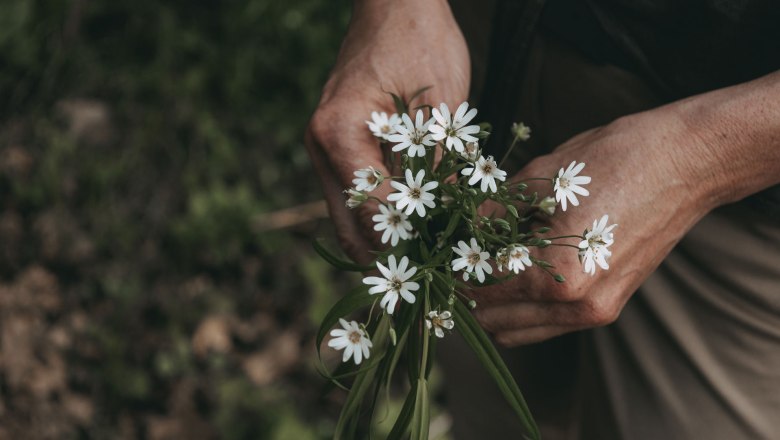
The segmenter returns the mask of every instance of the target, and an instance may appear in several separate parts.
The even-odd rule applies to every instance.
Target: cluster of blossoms
[[[594,275],[597,267],[607,270],[615,225],[604,215],[581,235],[547,236],[551,228],[527,226],[538,215],[554,216],[559,205],[562,211],[579,206],[580,198],[590,195],[585,187],[592,179],[581,174],[586,164],[573,161],[553,177],[532,179],[547,181],[555,197],[539,197],[537,193],[526,194],[527,183],[508,181],[506,172],[492,156],[483,154],[483,146],[489,136],[487,127],[471,123],[478,111],[464,102],[452,113],[445,103],[430,109],[428,119],[421,107],[413,113],[404,105],[397,113],[373,112],[367,125],[380,144],[391,151],[389,169],[401,169],[401,176],[387,176],[371,165],[354,172],[353,187],[346,190],[348,208],[356,208],[370,201],[377,211],[372,218],[382,243],[391,245],[389,249],[379,252],[373,267],[377,273],[363,278],[364,289],[355,304],[378,304],[381,311],[373,323],[374,305],[366,325],[340,319],[341,329],[332,330],[329,346],[343,352],[342,360],[359,364],[370,355],[371,350],[382,350],[387,358],[407,344],[410,356],[418,356],[427,349],[429,336],[441,338],[472,316],[457,313],[464,303],[473,308],[475,304],[467,295],[471,283],[501,282],[531,268],[547,271],[556,281],[564,282],[563,276],[552,272],[553,265],[540,259],[533,249],[557,246],[575,247],[584,272]],[[519,142],[529,140],[531,130],[521,123],[512,126],[514,139],[509,151]],[[387,180],[392,191],[384,200],[371,194]],[[427,374],[425,366],[427,355],[422,355],[421,375]],[[376,337],[383,325],[387,326],[382,338]],[[485,202],[490,202],[490,215],[486,216]],[[558,241],[578,238],[577,244]],[[423,338],[411,345],[407,340]],[[368,330],[374,333],[373,344]]]
[[[349,195],[346,205],[353,209],[373,197],[369,195],[387,179],[394,191],[384,200],[377,200],[379,213],[373,216],[376,231],[382,232],[381,242],[396,247],[403,240],[410,240],[420,236],[414,228],[428,228],[431,218],[430,214],[440,203],[444,215],[463,215],[462,208],[447,209],[444,202],[461,201],[453,205],[475,207],[489,199],[508,205],[516,200],[528,202],[529,197],[517,193],[525,184],[506,185],[507,174],[491,156],[482,156],[479,145],[480,125],[469,125],[478,112],[464,101],[452,114],[445,103],[431,110],[431,118],[426,119],[423,110],[417,110],[414,116],[373,112],[367,124],[372,133],[384,144],[392,144],[391,151],[404,154],[402,166],[404,173],[401,178],[386,177],[372,166],[354,172],[353,187],[345,191]],[[484,284],[487,275],[492,275],[494,266],[498,271],[516,274],[535,264],[529,246],[543,247],[551,245],[553,241],[526,234],[499,234],[506,231],[508,222],[476,216],[466,223],[470,232],[482,227],[481,232],[450,247],[449,267],[455,272],[461,271],[464,282],[473,278]],[[414,305],[420,286],[419,280],[423,275],[406,255],[400,255],[400,262],[390,253],[386,266],[377,260],[376,267],[382,276],[365,277],[363,282],[370,287],[368,295],[383,294],[379,306],[391,315],[396,311],[399,298]],[[589,191],[583,187],[592,181],[590,177],[580,175],[586,164],[572,161],[566,169],[562,168],[551,181],[555,198],[547,197],[531,205],[543,213],[552,216],[558,203],[565,212],[569,205],[579,206],[578,196],[589,196]],[[582,236],[578,253],[585,272],[594,274],[597,266],[608,270],[609,246],[613,243],[612,230],[616,225],[607,226],[607,215],[594,222],[593,228]],[[517,142],[530,138],[530,129],[522,124],[515,124],[512,130]],[[444,156],[437,168],[428,163],[437,145],[441,146]],[[436,327],[436,336],[443,337],[442,327],[450,331],[455,325],[446,310],[448,326]],[[446,179],[458,172],[463,177],[452,182]],[[435,250],[441,251],[440,239]],[[426,266],[425,271],[436,270]]]

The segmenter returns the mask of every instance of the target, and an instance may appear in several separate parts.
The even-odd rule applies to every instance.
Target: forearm
[[[668,106],[679,118],[680,122],[691,135],[688,143],[696,146],[688,149],[686,163],[690,170],[690,178],[699,182],[702,201],[711,209],[721,205],[733,202],[780,182],[780,71],[750,82],[718,90],[682,100]],[[684,149],[690,146],[681,144]]]

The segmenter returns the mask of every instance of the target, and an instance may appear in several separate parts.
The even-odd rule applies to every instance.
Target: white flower
[[[579,185],[590,184],[591,178],[587,176],[576,176],[585,166],[584,162],[578,164],[574,160],[565,171],[562,167],[554,180],[555,200],[561,203],[563,212],[567,210],[567,199],[575,206],[580,205],[576,195],[589,196],[589,191]]]
[[[397,266],[395,256],[391,255],[388,258],[388,268],[377,261],[377,266],[384,278],[371,276],[363,279],[363,283],[369,285],[374,285],[368,290],[368,294],[385,293],[380,303],[380,307],[385,308],[389,314],[393,314],[399,295],[405,300],[410,303],[414,303],[416,299],[411,292],[419,289],[420,285],[412,281],[408,281],[417,271],[417,267],[412,267],[407,270],[409,263],[409,259],[405,256],[401,258],[400,262]]]
[[[424,170],[420,170],[414,178],[410,169],[406,169],[405,175],[407,184],[405,185],[399,182],[393,181],[390,182],[392,187],[400,192],[390,194],[386,197],[390,201],[396,201],[396,207],[399,209],[405,209],[405,213],[409,215],[416,210],[417,214],[421,217],[426,215],[425,207],[431,208],[435,208],[434,195],[428,191],[438,187],[438,182],[431,181],[423,185],[422,182],[425,175]]]
[[[495,259],[498,271],[503,273],[505,267],[508,269],[509,263],[509,255],[508,248],[501,248],[497,253]]]
[[[480,188],[482,192],[487,192],[489,188],[493,192],[497,192],[496,180],[505,181],[507,173],[499,169],[495,161],[491,155],[486,158],[480,156],[474,166],[465,168],[460,172],[464,175],[471,176],[468,181],[469,185],[473,185],[481,180]]]
[[[614,224],[607,226],[608,219],[608,215],[604,215],[599,219],[594,220],[592,229],[586,232],[583,240],[579,243],[578,248],[583,249],[590,247],[604,246],[606,247],[610,246],[614,241],[612,230],[618,225]]]
[[[431,310],[425,320],[426,326],[428,330],[432,329],[438,338],[443,338],[445,334],[443,329],[450,330],[454,328],[454,322],[451,317],[451,312],[447,311],[439,313],[437,311]]]
[[[396,246],[401,238],[406,240],[411,238],[412,225],[408,220],[408,216],[392,206],[387,206],[380,204],[379,209],[381,213],[373,216],[372,219],[376,224],[373,230],[384,232],[381,238],[381,243],[386,243],[391,240],[391,246]]]
[[[530,139],[531,131],[530,127],[526,126],[522,122],[518,123],[513,123],[511,129],[512,134],[519,140],[526,141]]]
[[[473,135],[479,133],[480,129],[478,125],[465,126],[477,115],[477,109],[473,108],[468,111],[468,102],[463,102],[458,108],[452,118],[448,106],[444,103],[441,104],[439,109],[433,108],[432,114],[436,122],[429,127],[433,139],[437,141],[446,140],[445,145],[449,151],[454,147],[457,152],[464,152],[464,142],[476,142],[479,140]]]
[[[599,246],[597,247],[589,247],[578,252],[583,265],[583,271],[592,275],[594,275],[596,270],[596,263],[604,270],[610,269],[607,260],[611,255],[611,253],[607,247],[603,246]]]
[[[347,362],[350,357],[354,357],[354,361],[356,365],[360,364],[363,358],[368,359],[370,355],[369,349],[372,347],[372,343],[366,335],[365,331],[361,329],[357,322],[353,321],[349,322],[340,318],[339,321],[343,329],[335,329],[331,330],[330,334],[333,338],[328,342],[328,346],[338,350],[344,349],[342,362]]]
[[[423,114],[422,110],[418,110],[416,114],[416,120],[414,124],[407,114],[402,115],[403,124],[394,125],[395,134],[388,136],[389,141],[399,143],[393,147],[391,151],[398,152],[408,148],[408,153],[409,157],[423,157],[426,153],[426,146],[432,146],[436,144],[428,133],[428,128],[433,120],[423,121]]]
[[[471,245],[470,247],[462,240],[458,242],[458,247],[452,247],[452,250],[460,256],[452,261],[452,269],[455,271],[465,269],[463,276],[464,281],[468,281],[469,277],[469,272],[476,272],[477,279],[483,283],[485,279],[485,273],[492,274],[492,268],[487,261],[490,255],[488,252],[483,252],[481,247],[478,244],[475,238],[471,238]]]
[[[384,140],[388,140],[389,135],[395,133],[394,128],[399,123],[399,116],[394,113],[389,118],[386,112],[372,112],[371,115],[372,121],[364,121],[368,124],[369,128],[374,136]]]
[[[524,271],[526,267],[532,267],[532,262],[530,259],[529,249],[525,246],[518,244],[514,244],[502,249],[497,254],[496,259],[498,266],[498,270],[503,272],[503,267],[505,267],[516,274],[520,271]]]
[[[364,191],[369,192],[375,189],[383,182],[384,178],[381,172],[373,168],[372,165],[367,168],[360,169],[354,172],[356,178],[351,182],[354,184],[357,191]]]
[[[599,219],[594,220],[592,229],[586,232],[583,239],[578,246],[580,250],[579,253],[583,266],[584,272],[595,275],[596,265],[605,270],[609,269],[608,258],[611,257],[611,251],[607,248],[612,245],[614,241],[612,230],[617,227],[617,223],[607,226],[608,219],[608,215],[604,215]]]
[[[468,161],[472,162],[476,160],[480,155],[480,151],[478,142],[466,142],[464,151],[461,154],[462,157]]]
[[[367,194],[361,191],[359,191],[353,188],[349,188],[343,192],[349,196],[345,204],[348,208],[353,209],[365,202],[368,198]]]

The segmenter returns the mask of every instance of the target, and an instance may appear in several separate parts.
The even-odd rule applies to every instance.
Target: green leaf
[[[404,402],[403,406],[393,427],[388,435],[387,440],[401,440],[401,439],[407,431],[412,418],[414,407],[416,400],[416,383],[414,383]]]
[[[334,440],[338,440],[348,438],[353,438],[354,436],[345,434],[351,431],[350,427],[354,425],[354,421],[359,415],[359,407],[366,393],[372,387],[377,371],[376,367],[371,369],[367,362],[361,366],[343,407],[334,432]],[[384,348],[387,342],[387,335],[389,327],[389,316],[383,315],[373,335],[372,341],[374,344],[372,348],[372,352],[377,353],[384,353]]]
[[[387,92],[392,96],[396,110],[400,117],[401,114],[408,113],[406,103],[397,95],[391,92]]]
[[[487,371],[493,378],[507,401],[519,417],[525,431],[530,439],[540,439],[538,428],[514,379],[489,338],[484,332],[466,306],[461,301],[456,301],[453,310],[457,329],[475,353]],[[440,301],[445,298],[441,289],[437,288],[432,291],[438,296]]]
[[[429,396],[426,378],[420,377],[417,382],[415,399],[414,412],[411,423],[411,440],[428,440],[430,420],[430,407]]]
[[[406,350],[407,370],[409,382],[413,383],[418,380],[419,376],[421,353],[422,348],[419,335],[420,331],[419,319],[415,319],[411,325],[409,332],[410,333],[407,345],[408,349]]]
[[[427,362],[425,374],[425,379],[429,378],[434,364],[433,359],[435,358],[435,354],[436,346],[438,338],[434,337],[430,337],[429,342],[428,353],[428,357],[429,361]],[[422,330],[427,332],[427,329]]]
[[[429,251],[425,242],[426,241],[420,240],[419,246],[420,254],[421,257],[423,262],[427,262],[430,260],[430,256]]]
[[[326,378],[335,381],[346,378],[350,377],[355,376],[360,373],[361,369],[350,371],[340,373],[338,372],[332,374],[326,371],[322,365],[317,366],[318,372]],[[367,365],[367,369],[373,368],[379,364],[382,360],[384,356],[384,353],[377,355],[372,357],[368,360],[365,361]],[[348,391],[349,389],[343,386],[342,387],[340,383],[336,383],[344,390]],[[345,365],[350,366],[350,364],[342,364]]]
[[[461,218],[461,211],[459,210],[452,213],[451,214],[449,221],[442,235],[442,240],[445,240],[451,236],[460,222]]]
[[[320,256],[337,269],[354,272],[367,272],[376,268],[373,266],[364,266],[336,256],[325,248],[322,243],[323,239],[317,239],[313,241],[313,246],[315,250]]]
[[[415,91],[411,96],[408,101],[410,104],[416,98],[426,91],[432,88],[434,86],[429,85],[421,88]]]
[[[423,104],[413,108],[413,110],[428,110],[428,113],[431,113],[434,107],[428,104]]]
[[[390,360],[387,366],[384,380],[385,384],[385,393],[386,407],[389,407],[391,382],[392,376],[403,352],[407,339],[408,331],[404,331],[397,344],[389,349],[387,354],[390,356]]]

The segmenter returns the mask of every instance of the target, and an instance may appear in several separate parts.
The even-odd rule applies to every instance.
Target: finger
[[[353,186],[354,172],[359,169],[372,166],[388,178],[390,173],[384,162],[385,149],[390,150],[390,146],[385,144],[380,145],[378,141],[371,133],[363,120],[370,117],[370,111],[363,112],[351,109],[349,114],[329,112],[324,116],[315,116],[312,122],[313,131],[318,135],[314,140],[320,147],[330,166],[330,173],[334,175],[341,191]],[[377,201],[369,201],[351,211],[357,219],[357,223],[362,234],[372,242],[376,248],[380,242],[380,235],[373,230],[374,223],[372,217],[378,212]],[[391,190],[388,179],[370,194],[384,201]]]
[[[477,287],[472,290],[471,295],[480,308],[495,306],[522,301],[556,301],[562,299],[560,293],[561,286],[547,273],[538,267],[532,266],[524,271],[503,282],[484,287]],[[536,257],[540,257],[536,248],[532,248],[530,252]],[[501,272],[493,272],[499,276]]]
[[[560,326],[543,326],[519,330],[496,333],[493,337],[497,343],[506,347],[511,347],[530,344],[540,342],[575,331],[582,330],[578,327]]]
[[[323,192],[327,202],[330,216],[336,227],[336,233],[342,247],[347,255],[355,261],[361,264],[367,264],[374,259],[368,251],[371,249],[370,243],[365,237],[358,225],[356,218],[346,207],[340,182],[332,172],[330,165],[319,146],[314,141],[308,130],[306,134],[305,144],[308,150],[317,173],[323,186]]]
[[[491,333],[495,333],[542,326],[576,326],[583,325],[586,320],[581,302],[562,303],[552,302],[516,302],[496,306],[480,307],[474,311],[474,315],[483,327]]]

